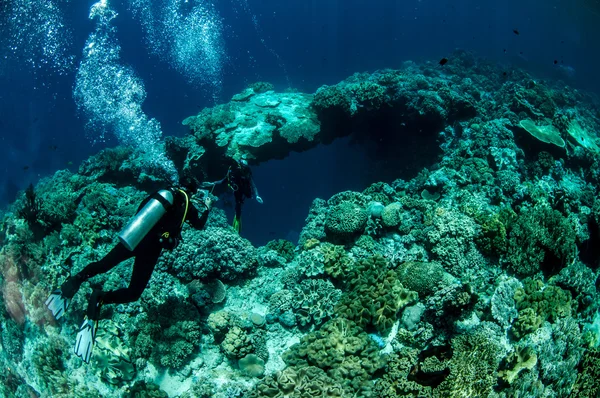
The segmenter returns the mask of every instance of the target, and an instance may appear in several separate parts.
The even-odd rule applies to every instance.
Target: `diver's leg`
[[[61,290],[64,297],[69,298],[73,297],[83,282],[97,275],[108,271],[120,263],[132,257],[134,253],[128,250],[123,244],[119,243],[104,257],[101,260],[91,263],[78,273],[65,281],[61,287]]]
[[[129,287],[103,293],[102,292],[98,300],[105,304],[119,304],[132,302],[138,300],[141,295],[147,286],[162,250],[162,248],[159,243],[144,245],[143,250],[135,251],[137,252],[133,268],[132,276]]]
[[[239,233],[241,232],[241,217],[243,200],[237,200],[236,198],[235,213],[234,219],[232,227]]]

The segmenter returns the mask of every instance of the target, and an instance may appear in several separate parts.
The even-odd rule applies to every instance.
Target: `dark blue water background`
[[[269,81],[282,90],[288,87],[311,93],[324,84],[334,84],[356,72],[399,67],[406,60],[435,62],[461,48],[504,64],[525,68],[539,78],[565,79],[558,66],[571,66],[576,74],[565,82],[589,90],[600,91],[599,62],[600,14],[591,11],[592,1],[547,1],[521,0],[495,1],[305,0],[301,1],[247,0],[251,15],[235,0],[220,0],[215,3],[225,23],[225,46],[229,60],[224,67],[223,85],[217,101],[226,102],[249,83],[260,80]],[[13,200],[18,190],[59,169],[68,168],[75,171],[82,160],[115,141],[110,139],[103,145],[91,145],[84,131],[85,120],[78,118],[72,95],[75,70],[65,76],[58,76],[42,69],[34,71],[21,61],[15,60],[4,46],[1,54],[0,81],[0,207]],[[249,202],[244,210],[244,235],[258,245],[275,238],[293,238],[300,230],[312,199],[316,197],[326,198],[344,189],[360,190],[379,179],[364,151],[342,140],[329,146],[258,166],[253,173],[265,205]],[[211,91],[188,85],[183,77],[155,56],[149,54],[143,43],[141,28],[123,4],[111,0],[110,4],[119,11],[118,26],[123,62],[131,65],[143,80],[148,94],[143,110],[150,116],[159,120],[166,135],[185,135],[181,120],[215,103]],[[91,1],[72,1],[66,14],[74,32],[72,53],[79,57],[86,38],[95,26],[87,17]],[[252,15],[256,16],[259,29],[252,23]]]

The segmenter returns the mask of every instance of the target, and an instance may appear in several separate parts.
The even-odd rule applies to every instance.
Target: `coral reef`
[[[293,347],[284,355],[284,359],[287,364],[293,366],[315,366],[327,372],[330,377],[339,383],[347,394],[352,394],[369,389],[369,382],[377,370],[383,366],[384,362],[373,340],[359,327],[354,322],[341,318],[330,321],[323,325],[319,331],[310,333],[302,338],[301,342]]]
[[[233,229],[208,226],[205,230],[199,231],[189,234],[183,233],[184,240],[174,251],[165,253],[161,261],[168,270],[184,281],[190,281],[194,279],[203,279],[213,276],[226,280],[233,280],[242,275],[250,275],[257,265],[257,251],[247,240],[239,236]]]
[[[91,366],[80,366],[70,349],[91,288],[125,288],[132,268],[128,262],[85,283],[75,297],[60,329],[45,308],[44,300],[66,277],[106,254],[142,199],[172,176],[142,166],[143,155],[125,147],[102,150],[82,164],[77,173],[62,170],[30,187],[0,217],[0,365],[0,396],[211,397],[429,397],[597,397],[599,324],[598,249],[600,242],[600,174],[597,103],[583,91],[535,79],[519,69],[506,78],[501,68],[458,49],[442,69],[436,63],[407,63],[400,69],[354,74],[338,84],[320,87],[314,94],[276,92],[269,82],[253,83],[226,103],[205,109],[184,121],[191,135],[166,139],[165,148],[182,180],[193,178],[209,181],[220,179],[228,172],[220,160],[224,155],[258,164],[349,135],[367,155],[386,165],[376,181],[358,191],[342,191],[327,199],[313,198],[298,243],[276,239],[257,249],[230,227],[224,209],[214,208],[202,232],[185,225],[181,245],[162,254],[146,290],[138,302],[104,306]]]
[[[342,296],[334,311],[342,317],[355,322],[362,327],[373,327],[382,333],[388,331],[394,323],[401,309],[417,300],[418,294],[403,287],[398,279],[395,271],[389,269],[389,264],[381,255],[364,260],[354,266],[344,278],[347,284],[347,290]]]

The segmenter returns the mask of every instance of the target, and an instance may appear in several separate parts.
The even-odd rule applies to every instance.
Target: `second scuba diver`
[[[254,199],[262,205],[263,201],[259,195],[252,176],[252,172],[250,167],[245,159],[237,160],[229,158],[230,164],[226,175],[223,179],[213,182],[206,182],[202,184],[202,188],[213,190],[218,185],[225,184],[233,191],[235,202],[235,214],[232,226],[239,234],[241,231],[241,219],[242,205],[246,199]]]
[[[159,257],[163,249],[170,250],[174,249],[181,239],[181,232],[184,222],[189,222],[195,229],[202,229],[207,221],[212,202],[208,193],[201,201],[192,201],[191,197],[197,190],[197,186],[192,184],[185,188],[172,187],[158,191],[149,196],[141,203],[135,216],[119,235],[120,242],[103,258],[86,266],[82,271],[66,280],[61,287],[53,291],[45,303],[57,321],[63,316],[71,300],[83,282],[99,274],[107,272],[125,260],[135,257],[131,279],[128,287],[112,291],[93,290],[89,300],[87,313],[77,335],[74,351],[84,362],[89,363],[92,353],[101,306],[105,304],[119,304],[137,301],[147,286]]]

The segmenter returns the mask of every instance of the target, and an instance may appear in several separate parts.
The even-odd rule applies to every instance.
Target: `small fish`
[[[555,59],[554,61],[554,65],[558,64],[558,60]]]
[[[507,71],[503,72],[503,76],[507,77],[505,76],[507,76],[507,72],[505,72]]]
[[[59,148],[58,147],[57,145],[50,145],[49,148],[50,150],[55,151]]]
[[[23,170],[26,171],[30,168],[28,165],[24,165],[26,166],[23,166]]]
[[[67,164],[68,165],[70,166],[74,164],[73,163],[72,161],[68,161]]]
[[[503,51],[506,55],[507,50],[505,49],[503,49]]]
[[[517,35],[520,35],[520,33],[517,29],[513,29],[513,33]]]
[[[440,65],[443,66],[448,62],[448,59],[446,58],[442,58],[439,62]]]

